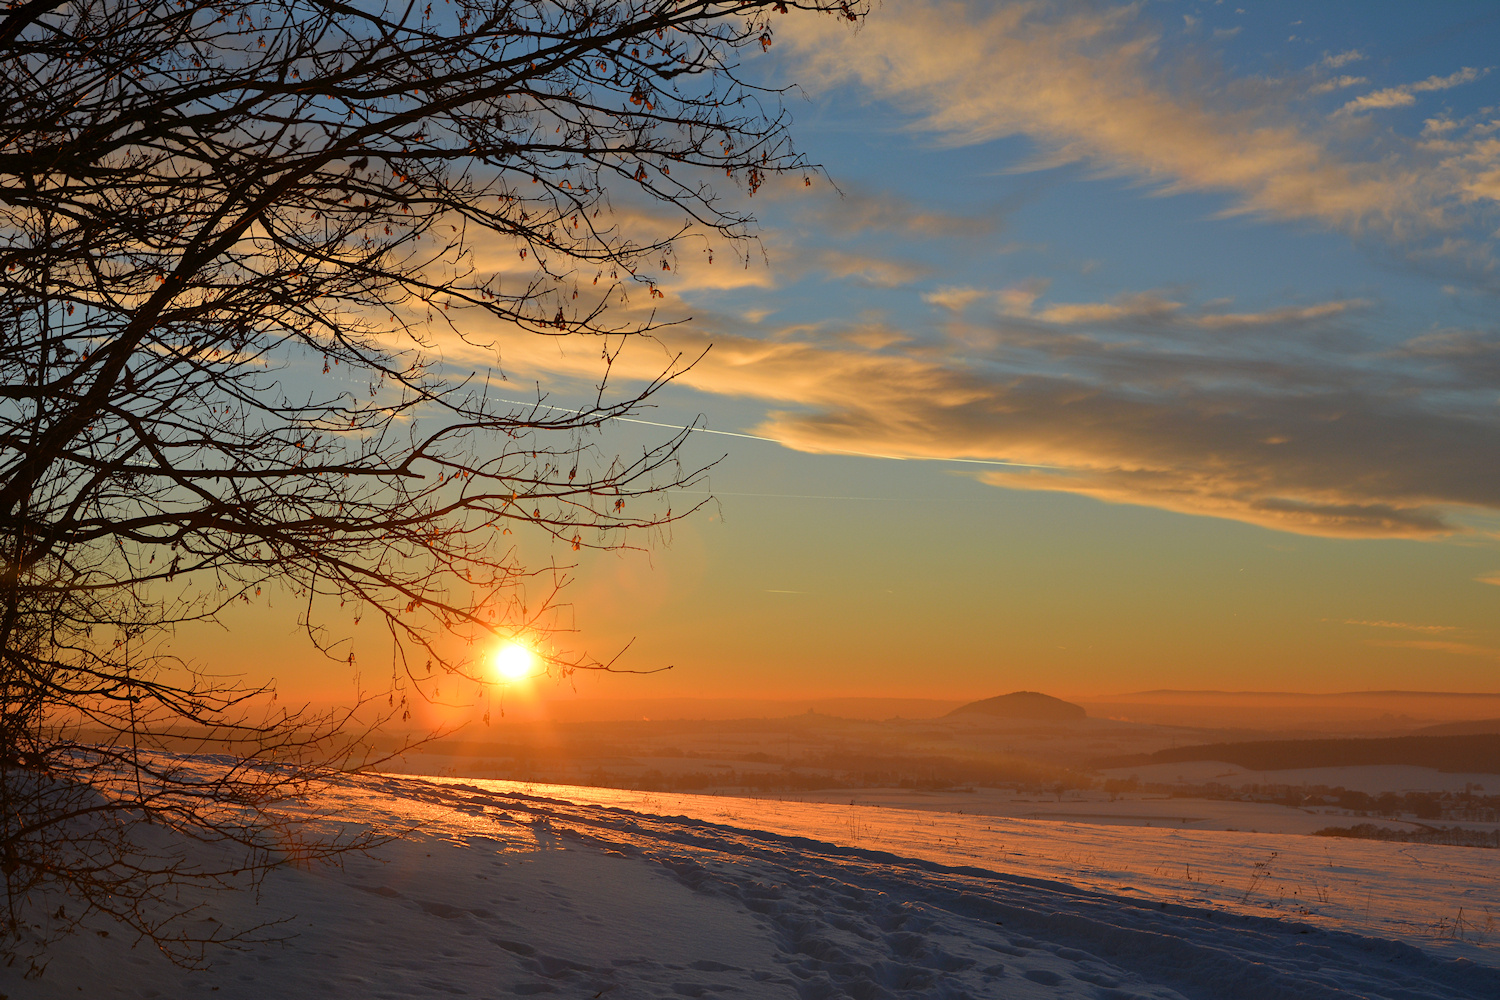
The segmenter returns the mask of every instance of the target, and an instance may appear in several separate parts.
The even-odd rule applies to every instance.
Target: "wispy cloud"
[[[1367,111],[1413,105],[1417,99],[1415,95],[1419,93],[1443,90],[1475,81],[1487,73],[1488,69],[1480,70],[1469,66],[1446,76],[1434,75],[1423,81],[1381,89],[1351,100],[1338,110],[1337,114],[1355,114]]]
[[[1258,326],[1274,326],[1283,327],[1305,324],[1338,316],[1370,305],[1363,299],[1352,299],[1318,303],[1310,306],[1288,307],[1249,313],[1205,313],[1195,316],[1192,321],[1195,325],[1207,329],[1219,329]]]
[[[948,286],[922,293],[922,300],[955,312],[961,312],[971,304],[991,298],[995,293],[989,290],[969,287]]]
[[[1361,76],[1342,75],[1317,82],[1310,88],[1309,93],[1317,95],[1368,83],[1368,78]]]
[[[931,275],[931,268],[922,264],[864,253],[854,253],[830,248],[812,254],[809,262],[815,265],[819,274],[829,279],[850,279],[862,284],[879,287],[895,287],[911,284]]]
[[[1353,232],[1378,230],[1399,241],[1467,224],[1453,213],[1465,200],[1500,198],[1500,166],[1491,155],[1437,157],[1414,140],[1390,139],[1378,154],[1370,154],[1346,128],[1290,106],[1284,86],[1250,79],[1208,79],[1185,65],[1173,65],[1160,28],[1143,16],[1140,5],[1105,7],[1039,3],[964,4],[939,0],[891,0],[854,37],[809,18],[788,40],[802,57],[799,76],[817,87],[857,86],[863,94],[909,109],[916,126],[950,144],[976,144],[1011,135],[1028,135],[1040,148],[1035,167],[1082,161],[1104,172],[1139,177],[1170,191],[1222,191],[1234,198],[1230,211],[1312,221]],[[1373,92],[1345,105],[1346,113],[1415,100],[1414,95],[1475,80],[1485,71],[1467,67],[1451,74]],[[1353,50],[1324,57],[1307,87],[1351,87],[1365,78],[1325,74],[1364,58]]]
[[[1325,55],[1321,62],[1324,67],[1331,69],[1336,69],[1357,61],[1363,60],[1365,56],[1358,49]]]
[[[702,355],[680,382],[705,393],[762,401],[771,411],[752,431],[798,450],[915,459],[976,459],[1052,467],[975,469],[980,480],[1006,488],[1070,492],[1108,501],[1225,518],[1301,533],[1350,537],[1432,536],[1463,530],[1452,514],[1465,508],[1500,510],[1500,463],[1474,461],[1472,456],[1500,454],[1500,419],[1485,412],[1456,413],[1429,405],[1425,392],[1447,383],[1405,375],[1375,352],[1321,351],[1306,331],[1338,319],[1337,310],[1293,309],[1309,327],[1292,333],[1272,322],[1241,327],[1234,338],[1184,338],[1179,331],[1213,313],[1185,301],[1159,322],[1118,318],[1123,334],[1039,319],[992,315],[988,320],[953,320],[954,346],[941,350],[874,320],[764,330],[726,316],[704,315],[637,345],[615,361],[615,378],[643,379]],[[509,371],[597,376],[598,344],[588,341],[499,336]],[[1238,314],[1266,319],[1285,310]]]
[[[1432,625],[1427,625],[1385,620],[1346,620],[1344,624],[1356,626],[1403,630],[1419,632],[1438,633],[1454,631],[1456,626]]]
[[[932,239],[972,238],[991,235],[1001,227],[1001,214],[998,208],[982,208],[970,213],[956,214],[932,209],[894,193],[867,191],[859,187],[846,185],[842,191],[836,191],[826,184],[820,184],[809,199],[798,185],[791,188],[788,194],[800,197],[804,204],[796,216],[799,223],[836,237],[858,236],[870,232],[899,233]]]
[[[763,234],[771,262],[681,253],[670,271],[651,274],[668,298],[613,302],[614,316],[643,321],[652,307],[694,316],[633,344],[614,361],[613,379],[645,381],[670,370],[699,392],[756,401],[771,411],[753,432],[807,452],[1015,462],[1035,467],[973,470],[982,481],[1006,488],[1059,491],[1314,535],[1424,537],[1462,530],[1465,508],[1500,511],[1500,416],[1491,399],[1500,374],[1500,340],[1490,331],[1425,331],[1395,349],[1360,334],[1379,304],[1352,294],[1202,302],[1191,283],[1094,295],[1040,278],[994,282],[967,276],[939,286],[911,242],[985,238],[1004,229],[1000,212],[946,213],[894,194],[806,189],[801,203],[772,186],[785,226]],[[933,0],[890,0],[853,38],[840,26],[824,45],[819,20],[785,36],[806,57],[810,78],[831,87],[857,81],[869,95],[907,105],[920,127],[954,144],[1025,134],[1044,152],[1040,162],[1084,161],[1108,173],[1157,181],[1167,190],[1227,191],[1237,210],[1361,231],[1437,233],[1434,252],[1487,254],[1484,234],[1453,221],[1468,205],[1500,199],[1500,140],[1483,120],[1444,120],[1410,142],[1394,138],[1383,155],[1360,158],[1351,135],[1371,132],[1371,123],[1299,100],[1318,81],[1353,87],[1364,78],[1328,75],[1364,57],[1353,51],[1331,55],[1273,90],[1264,80],[1214,87],[1168,59],[1140,6],[947,4]],[[780,320],[781,295],[763,294],[736,316],[705,292],[739,288],[784,289],[800,281],[922,288],[918,319],[862,314],[857,292],[829,312],[844,318]],[[509,373],[594,382],[601,366],[597,340],[524,336],[497,328],[474,336],[498,344]],[[482,248],[507,275],[527,271],[512,247]],[[1406,86],[1408,95],[1462,82],[1462,72]],[[667,234],[675,223],[665,218],[631,224]],[[447,356],[481,358],[456,344]],[[596,293],[585,274],[582,304]]]
[[[1182,304],[1153,293],[1137,293],[1123,296],[1111,302],[1091,303],[1067,303],[1050,306],[1035,312],[1013,312],[1012,315],[1031,315],[1045,322],[1061,325],[1104,325],[1140,320],[1169,323],[1182,308]]]
[[[1009,288],[996,290],[949,286],[922,294],[924,301],[959,314],[977,304],[990,304],[1005,316],[1032,319],[1061,326],[1112,325],[1145,321],[1157,327],[1172,325],[1208,330],[1274,326],[1284,328],[1334,318],[1371,305],[1364,299],[1335,300],[1304,306],[1290,306],[1256,312],[1227,312],[1220,308],[1190,308],[1160,292],[1141,292],[1124,294],[1106,302],[1057,303],[1036,307],[1048,284],[1034,279]]]

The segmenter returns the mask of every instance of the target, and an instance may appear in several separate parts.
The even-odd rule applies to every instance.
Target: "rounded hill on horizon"
[[[1083,707],[1042,693],[1029,691],[1017,691],[1011,693],[977,701],[961,706],[947,713],[947,717],[967,715],[986,715],[991,717],[1040,721],[1075,721],[1087,718],[1087,713]]]

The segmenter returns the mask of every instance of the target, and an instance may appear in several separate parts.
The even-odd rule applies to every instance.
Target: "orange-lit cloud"
[[[578,276],[580,310],[607,295],[613,320],[626,327],[659,316],[680,322],[633,342],[613,363],[611,378],[628,386],[675,372],[681,383],[708,394],[761,401],[771,411],[755,432],[802,451],[929,459],[965,459],[1045,467],[973,470],[982,481],[1005,488],[1064,492],[1312,534],[1344,536],[1435,536],[1462,529],[1452,513],[1462,508],[1500,509],[1500,463],[1473,458],[1500,453],[1500,425],[1484,406],[1454,406],[1452,400],[1487,392],[1500,374],[1500,339],[1475,331],[1428,332],[1395,350],[1361,350],[1357,322],[1377,304],[1354,298],[1237,311],[1225,300],[1197,303],[1183,293],[1129,292],[1103,302],[1051,302],[1047,281],[1030,279],[1001,289],[945,288],[926,294],[937,322],[927,331],[873,317],[775,324],[763,313],[739,318],[696,307],[689,322],[682,297],[739,281],[775,287],[777,266],[681,253],[671,271],[651,272],[668,299]],[[499,349],[500,368],[524,385],[570,378],[593,385],[604,371],[597,338],[523,336],[470,310],[439,314],[462,329],[469,342],[437,330],[434,349],[451,362],[487,370]],[[908,277],[889,261],[861,261],[852,253],[826,275],[896,285]],[[480,267],[506,268],[506,282],[532,281],[524,259],[500,245],[477,247]],[[813,248],[794,260],[826,260]],[[1333,335],[1338,349],[1318,347]]]
[[[1297,105],[1286,81],[1205,79],[1184,65],[1167,65],[1161,29],[1144,18],[1139,5],[1106,7],[1031,2],[999,5],[933,0],[888,1],[852,40],[834,26],[809,18],[786,36],[802,59],[798,78],[826,88],[852,84],[869,96],[909,109],[918,127],[951,144],[976,144],[1011,135],[1028,135],[1041,151],[1035,167],[1082,161],[1104,172],[1143,178],[1169,191],[1224,191],[1235,197],[1233,210],[1316,222],[1354,232],[1376,229],[1397,237],[1451,228],[1453,206],[1465,198],[1497,198],[1492,172],[1500,166],[1483,147],[1486,136],[1476,131],[1446,157],[1413,140],[1368,155],[1337,121],[1359,111],[1415,103],[1417,94],[1457,86],[1483,76],[1484,69],[1463,68],[1422,81],[1374,91],[1347,103],[1333,122]],[[1308,95],[1358,85],[1365,79],[1333,72],[1363,56],[1352,52],[1328,57],[1305,73],[1300,85]]]
[[[1363,95],[1348,102],[1338,110],[1337,114],[1354,114],[1374,110],[1408,106],[1416,103],[1416,94],[1448,89],[1477,80],[1489,71],[1466,67],[1446,76],[1434,75],[1423,81],[1386,88]]]
[[[1454,631],[1456,627],[1443,625],[1428,625],[1386,620],[1346,620],[1343,624],[1358,626],[1393,629],[1419,632],[1438,633]]]
[[[699,392],[762,402],[771,412],[754,431],[806,452],[1019,463],[1037,468],[994,467],[974,473],[997,487],[1064,492],[1312,534],[1347,536],[1432,536],[1460,530],[1463,508],[1500,510],[1499,423],[1486,396],[1500,377],[1500,338],[1482,331],[1427,331],[1394,349],[1361,336],[1379,301],[1342,295],[1292,302],[1195,301],[1190,288],[1150,288],[1064,302],[1043,278],[922,289],[925,320],[884,316],[781,322],[777,290],[808,279],[897,288],[931,280],[930,265],[908,257],[904,242],[988,237],[1003,228],[997,211],[935,212],[902,195],[801,187],[798,181],[765,189],[789,219],[745,257],[694,234],[665,269],[650,272],[665,300],[577,275],[583,311],[604,293],[622,326],[659,318],[682,321],[632,343],[614,363],[611,378],[635,384],[670,372]],[[1500,199],[1500,145],[1483,121],[1432,119],[1418,139],[1392,138],[1388,155],[1359,157],[1351,117],[1294,105],[1326,82],[1330,91],[1362,84],[1341,69],[1364,58],[1357,51],[1330,55],[1287,84],[1240,80],[1223,87],[1194,86],[1192,74],[1165,72],[1159,34],[1134,6],[1109,8],[1031,3],[1004,6],[892,0],[855,35],[813,20],[786,34],[815,86],[855,82],[871,95],[909,106],[922,127],[955,144],[1027,134],[1050,162],[1085,161],[1103,171],[1157,181],[1163,189],[1228,191],[1238,210],[1360,231],[1439,233],[1433,253],[1488,259],[1487,245],[1454,233],[1472,203]],[[523,336],[479,322],[467,329],[474,344],[499,346],[504,370],[527,379],[599,378],[601,344],[583,338]],[[478,247],[475,265],[520,283],[534,276],[514,246]],[[680,224],[649,209],[620,208],[621,224],[646,238],[667,239]],[[707,291],[764,289],[738,316],[713,308]],[[441,340],[446,358],[483,367],[492,357],[482,349]],[[1407,97],[1466,82],[1461,71],[1404,86]]]
[[[755,431],[797,450],[923,459],[975,459],[1051,467],[1045,470],[998,467],[975,472],[983,481],[1006,488],[1071,492],[1104,500],[1233,519],[1293,532],[1341,536],[1431,536],[1461,530],[1449,512],[1463,507],[1500,509],[1500,463],[1474,462],[1471,456],[1500,453],[1500,425],[1486,417],[1427,406],[1424,391],[1451,390],[1446,359],[1417,380],[1381,367],[1380,356],[1321,354],[1299,342],[1318,323],[1338,322],[1355,304],[1337,302],[1235,314],[1155,299],[1132,310],[1130,297],[1090,318],[1031,304],[1029,316],[952,324],[958,348],[935,345],[876,324],[816,325],[766,332],[729,317],[704,316],[634,345],[615,363],[615,377],[641,380],[702,355],[680,381],[704,393],[760,400],[773,410]],[[598,376],[598,344],[511,336],[502,345],[511,371]],[[1217,324],[1234,327],[1235,337],[1208,344],[1175,333]]]
[[[831,248],[816,253],[811,261],[822,276],[831,279],[850,279],[862,284],[880,287],[896,287],[913,283],[929,276],[932,270],[924,265],[896,260],[871,254],[858,254]]]
[[[1063,326],[1117,324],[1138,321],[1160,326],[1173,324],[1209,330],[1255,327],[1277,327],[1281,329],[1336,317],[1371,305],[1364,300],[1356,299],[1327,301],[1306,306],[1285,307],[1257,312],[1226,312],[1223,307],[1228,303],[1217,303],[1218,308],[1190,308],[1157,292],[1129,293],[1106,302],[1056,303],[1037,308],[1036,304],[1048,287],[1048,283],[1034,279],[1005,289],[993,290],[964,287],[945,287],[922,295],[924,301],[960,313],[977,303],[991,303],[1000,314]]]

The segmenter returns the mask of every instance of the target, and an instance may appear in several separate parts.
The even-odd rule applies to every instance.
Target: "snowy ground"
[[[1404,820],[1389,820],[1325,806],[1289,806],[1273,803],[1171,796],[1156,792],[1123,792],[1116,795],[1096,790],[1069,790],[1059,795],[983,788],[961,790],[929,791],[895,788],[828,789],[778,797],[793,801],[945,812],[973,816],[1178,829],[1310,834],[1324,828],[1366,823],[1396,830],[1417,830],[1422,824]],[[1470,827],[1488,832],[1497,829],[1497,824],[1444,821],[1443,825]]]
[[[1500,852],[1473,848],[1321,838],[1261,832],[1180,829],[1176,817],[1163,826],[1123,828],[1110,823],[1045,821],[862,805],[839,805],[592,788],[438,779],[476,787],[523,790],[532,794],[694,819],[844,845],[961,868],[972,867],[1031,879],[1051,880],[1140,902],[1197,906],[1246,915],[1285,917],[1320,927],[1401,940],[1433,953],[1500,967]],[[1166,799],[1175,807],[1208,811],[1220,803]]]
[[[279,872],[258,903],[244,893],[213,896],[196,917],[240,925],[284,916],[288,942],[223,956],[210,972],[184,972],[119,937],[77,936],[58,949],[42,979],[23,983],[14,970],[0,970],[0,994],[21,997],[358,998],[559,996],[584,998],[745,997],[876,1000],[885,997],[1128,998],[1492,998],[1500,995],[1500,966],[1485,912],[1500,915],[1500,851],[1327,840],[1297,836],[1075,824],[851,806],[533,786],[500,781],[356,778],[320,806],[338,821],[410,827],[412,834],[338,870]]]

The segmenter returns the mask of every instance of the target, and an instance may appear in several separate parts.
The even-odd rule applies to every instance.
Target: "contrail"
[[[838,450],[829,453],[850,456],[902,461],[906,460],[935,461],[1006,467],[1063,470],[1068,467],[1033,463],[1022,463],[1009,461],[951,457],[906,457],[854,451]],[[685,432],[717,435],[776,444],[782,447],[789,447],[781,441],[772,437],[693,426],[685,426],[630,417],[613,416],[606,419]],[[534,403],[498,398],[496,402],[525,407],[534,407],[578,414],[583,414],[591,411],[536,402]]]
[[[858,496],[777,494],[754,492],[735,492],[716,490],[690,490],[670,488],[664,491],[670,493],[722,497],[741,497],[760,498],[871,501],[908,502],[929,502],[934,498],[926,497],[880,497]]]
[[[898,456],[845,450],[838,450],[827,453],[856,457],[864,457],[897,461],[933,461],[991,466],[1068,471],[1070,467],[1036,463],[1021,463],[1012,461],[953,457]],[[781,447],[788,448],[781,440],[766,436],[693,426],[685,426],[630,417],[613,416],[605,419],[678,431],[716,435],[775,444]],[[539,408],[583,415],[591,411],[543,403],[497,398],[497,402],[523,407]],[[324,376],[352,382],[356,380],[340,376]]]

